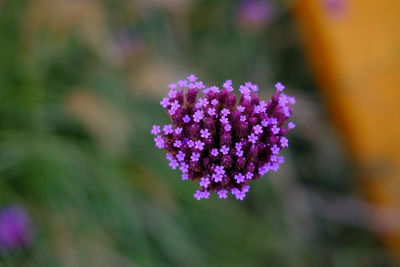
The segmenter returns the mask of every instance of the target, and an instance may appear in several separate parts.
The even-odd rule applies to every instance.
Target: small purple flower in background
[[[267,26],[271,23],[274,17],[275,11],[274,7],[270,0],[242,0],[239,5],[237,12],[237,22],[239,26],[245,29],[252,30],[258,30],[263,28]],[[258,87],[253,87],[252,90],[257,91]]]
[[[33,238],[34,232],[32,223],[30,217],[25,210],[21,207],[16,205],[12,205],[4,208],[0,211],[0,250],[9,251],[18,250],[24,248],[30,244]]]
[[[284,161],[283,157],[278,155],[281,150],[289,145],[286,133],[295,127],[294,123],[290,122],[285,126],[286,122],[292,114],[291,106],[295,103],[295,99],[284,94],[284,85],[280,83],[275,84],[275,93],[269,101],[261,101],[257,94],[258,86],[248,82],[239,87],[239,97],[232,93],[234,89],[230,80],[224,83],[221,90],[217,86],[207,87],[192,74],[186,80],[170,85],[171,90],[168,98],[164,99],[161,104],[170,116],[172,123],[163,127],[156,125],[150,130],[155,137],[156,147],[164,149],[168,153],[167,158],[170,162],[170,167],[176,169],[179,165],[182,172],[182,180],[195,180],[200,181],[200,188],[195,192],[194,197],[199,200],[209,198],[210,193],[216,193],[219,198],[227,198],[229,192],[237,199],[243,200],[250,188],[249,182],[260,178],[270,170],[277,171],[280,164]],[[174,109],[173,115],[169,110]]]
[[[332,17],[338,17],[343,16],[346,10],[346,0],[322,0],[323,2],[323,4],[327,14]]]
[[[132,30],[128,28],[121,28],[111,34],[112,38],[110,40],[108,47],[106,51],[109,58],[111,62],[118,64],[128,65],[137,58],[143,56],[146,51],[146,44],[143,38],[137,32]]]

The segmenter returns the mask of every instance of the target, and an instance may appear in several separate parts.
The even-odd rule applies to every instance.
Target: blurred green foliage
[[[1,255],[0,266],[357,266],[389,266],[390,262],[374,235],[363,225],[326,217],[309,195],[309,190],[322,197],[327,191],[339,197],[350,197],[354,190],[350,163],[325,114],[304,59],[286,3],[276,2],[276,15],[272,23],[256,31],[242,30],[235,19],[238,1],[76,1],[60,0],[20,1],[2,0],[0,4],[0,204],[20,203],[30,211],[36,225],[36,239],[28,250]],[[162,152],[155,149],[149,131],[153,123],[166,123],[167,117],[157,104],[166,91],[166,84],[196,72],[205,81],[221,83],[224,79],[232,79],[235,85],[250,79],[265,88],[280,80],[288,84],[289,90],[300,100],[296,109],[299,128],[291,137],[292,145],[282,170],[258,181],[245,201],[211,199],[198,202],[192,197],[196,184],[180,181],[178,173],[170,170]],[[264,96],[272,92],[263,89]]]

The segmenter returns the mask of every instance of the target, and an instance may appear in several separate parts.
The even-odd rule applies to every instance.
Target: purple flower
[[[194,197],[198,200],[205,198],[203,199],[205,199],[209,198],[210,194],[208,191],[205,191],[197,190],[195,194],[194,193]]]
[[[251,91],[250,90],[249,88],[243,85],[241,85],[239,89],[240,93],[245,96],[249,96]]]
[[[269,0],[242,0],[239,6],[238,11],[237,18],[239,26],[245,29],[253,30],[257,30],[261,29],[269,24],[272,20],[275,12],[274,8]]]
[[[324,5],[326,12],[329,15],[333,17],[339,17],[344,15],[347,7],[346,6],[346,1],[344,0],[324,0]]]
[[[239,157],[242,157],[244,153],[243,150],[237,150],[235,154],[236,155]]]
[[[276,125],[278,122],[276,118],[270,118],[269,120],[269,124],[274,125]]]
[[[200,154],[196,152],[194,152],[191,157],[191,161],[196,162],[199,160],[200,156]]]
[[[255,107],[254,111],[256,114],[260,113],[265,112],[266,108],[260,105],[256,106]]]
[[[179,159],[177,160],[181,162],[184,161],[185,157],[185,153],[181,151],[179,151],[176,156],[177,159]]]
[[[156,142],[156,147],[161,149],[162,148],[166,147],[165,146],[165,142],[164,139],[160,136],[156,136],[158,137],[154,138],[155,144]]]
[[[248,138],[251,143],[255,144],[258,140],[258,136],[253,133],[251,133]]]
[[[188,84],[187,80],[179,80],[178,83],[178,85],[182,88],[186,87]]]
[[[211,86],[210,88],[211,92],[217,93],[221,92],[220,91],[218,86]]]
[[[163,127],[153,126],[151,133],[156,135],[155,139],[156,146],[165,150],[168,154],[169,165],[174,169],[179,168],[182,173],[182,180],[195,180],[200,181],[200,189],[195,192],[194,197],[198,199],[208,199],[211,193],[216,193],[219,198],[226,198],[230,192],[236,199],[243,200],[250,188],[249,183],[260,178],[269,171],[277,171],[284,158],[278,155],[281,149],[288,146],[288,139],[284,136],[295,126],[291,121],[285,126],[292,113],[292,109],[295,99],[282,93],[284,86],[277,82],[275,93],[269,101],[261,101],[257,94],[258,86],[248,82],[239,87],[240,95],[236,96],[233,92],[232,82],[228,80],[223,85],[221,90],[216,86],[207,87],[193,75],[189,75],[188,80],[179,81],[172,86],[169,97],[164,99],[162,105],[169,113],[172,123]]]
[[[185,115],[182,120],[183,120],[184,123],[189,123],[191,119],[189,115]]]
[[[182,163],[181,168],[180,166],[180,171],[181,169],[182,173],[186,174],[187,173],[189,169],[189,165],[185,163]]]
[[[234,89],[232,85],[232,81],[231,80],[227,80],[223,85],[223,88],[227,90],[228,92],[232,92]]]
[[[189,148],[193,148],[195,146],[195,142],[193,140],[189,140],[187,143],[187,144]]]
[[[209,104],[208,100],[204,98],[200,98],[195,106],[197,108],[205,107]]]
[[[246,82],[245,85],[247,87],[251,89],[252,91],[257,92],[259,88],[258,87],[257,85],[250,82]]]
[[[174,159],[170,161],[169,165],[171,168],[171,169],[175,170],[179,165],[178,161]]]
[[[176,140],[174,143],[174,147],[180,148],[182,143],[181,140]]]
[[[286,88],[285,87],[281,82],[277,82],[275,85],[275,88],[279,91],[281,92],[282,91]]]
[[[214,100],[211,100],[211,104],[214,106],[218,104],[220,102],[216,99],[212,99]]]
[[[173,155],[169,153],[166,154],[166,159],[170,161],[174,159],[174,155]]]
[[[245,176],[243,174],[239,173],[235,175],[234,178],[238,184],[239,184],[245,181]]]
[[[192,83],[196,81],[198,78],[193,74],[192,74],[188,76],[187,79],[188,81]]]
[[[226,115],[227,117],[230,113],[229,109],[224,108],[223,110],[222,108],[221,114],[226,117]]]
[[[271,150],[272,154],[276,155],[277,154],[279,153],[280,149],[276,144],[272,146]]]
[[[228,118],[223,116],[222,118],[221,116],[220,122],[223,124],[228,124],[229,122]]]
[[[253,176],[254,176],[252,172],[248,172],[246,175],[246,179],[251,180]]]
[[[241,190],[240,190],[236,188],[232,189],[231,193],[237,198],[235,199],[242,200],[245,198],[246,194],[249,190],[250,187],[248,185],[244,185]]]
[[[206,139],[210,137],[210,133],[208,129],[203,129],[201,130],[200,131],[201,137]]]
[[[177,84],[173,83],[169,85],[168,88],[172,89],[176,89],[178,87]]]
[[[279,133],[280,129],[280,128],[275,125],[274,124],[271,128],[272,133],[276,135],[277,134]]]
[[[237,150],[241,150],[243,146],[243,144],[239,142],[240,143],[236,143],[235,146],[235,147]]]
[[[175,133],[177,134],[181,134],[183,130],[181,127],[179,127],[175,129]]]
[[[153,125],[151,132],[151,134],[156,135],[158,135],[161,131],[160,126],[156,125]]]
[[[22,249],[30,244],[33,238],[34,232],[32,223],[30,218],[26,211],[21,207],[16,205],[12,205],[4,208],[0,211],[0,249],[6,251],[10,251]]]
[[[215,108],[209,108],[207,112],[210,116],[212,116],[216,115],[216,111]]]
[[[266,165],[260,167],[259,169],[259,173],[261,176],[267,173],[270,169],[270,163],[269,163],[265,164]]]
[[[198,200],[202,199],[203,197],[203,191],[197,190],[194,195],[194,197]]]
[[[179,102],[176,100],[172,103],[171,104],[171,108],[169,109],[177,110],[180,106]]]
[[[217,156],[219,152],[218,149],[215,148],[211,150],[211,155],[215,156],[216,157]]]
[[[263,126],[261,126],[257,124],[257,126],[256,124],[253,128],[255,134],[257,134],[257,135],[262,133],[263,132],[262,127]]]
[[[223,189],[218,191],[217,192],[218,196],[220,199],[224,199],[228,197],[227,196],[228,191]]]
[[[212,176],[212,179],[213,177],[215,183],[221,182],[223,179],[223,174],[218,173],[214,173]]]
[[[199,110],[198,110],[194,113],[193,118],[193,120],[196,122],[200,122],[200,120],[202,120],[204,116],[204,115],[203,111]]]
[[[165,108],[166,108],[170,105],[169,98],[163,98],[161,102],[160,103],[161,106]]]
[[[207,188],[210,183],[211,183],[209,179],[210,178],[204,177],[202,179],[201,177],[200,186],[206,188]]]
[[[239,200],[243,200],[245,198],[246,194],[247,193],[242,190],[236,189],[238,188],[233,188],[231,192],[235,197],[235,198]]]
[[[170,134],[174,132],[172,125],[165,125],[163,128],[163,132],[166,134]]]
[[[169,97],[171,98],[175,98],[177,95],[177,90],[171,89],[168,94]]]
[[[288,139],[285,137],[281,137],[280,142],[282,147],[288,147]]]
[[[214,170],[215,173],[223,175],[224,173],[225,175],[225,171],[223,166],[216,166]]]
[[[228,154],[230,149],[225,145],[223,145],[220,150],[223,155],[227,155]]]
[[[202,151],[204,148],[204,144],[205,146],[204,142],[203,142],[199,140],[195,142],[195,149],[200,150],[198,151]]]
[[[197,83],[196,81],[196,87],[199,89],[204,89],[205,87],[202,81],[198,81]]]

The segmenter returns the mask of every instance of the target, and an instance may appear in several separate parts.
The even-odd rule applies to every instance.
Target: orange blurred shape
[[[334,118],[352,152],[359,169],[359,179],[362,189],[373,203],[391,209],[390,219],[378,211],[374,214],[375,220],[382,232],[383,238],[396,256],[400,259],[400,0],[382,0],[378,1],[360,0],[297,0],[295,4],[294,14],[317,80],[323,89],[325,97]]]

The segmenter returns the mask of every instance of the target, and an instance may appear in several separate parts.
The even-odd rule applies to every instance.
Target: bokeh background
[[[0,266],[325,266],[399,266],[400,236],[400,129],[400,3],[396,0],[369,1],[361,0],[304,0],[300,1],[238,0],[0,0],[0,204],[2,208],[17,206],[28,214],[33,237],[17,248],[1,248]],[[165,124],[169,119],[158,103],[168,90],[167,85],[194,72],[208,85],[219,84],[230,78],[236,86],[250,80],[259,85],[263,95],[271,95],[275,81],[285,82],[288,94],[297,97],[293,121],[298,125],[289,137],[291,145],[285,153],[286,161],[279,170],[256,182],[244,201],[211,199],[199,202],[193,198],[195,183],[181,181],[177,172],[169,169],[164,153],[155,148],[149,131],[152,124]]]

